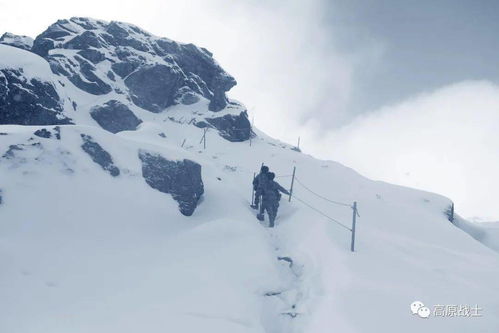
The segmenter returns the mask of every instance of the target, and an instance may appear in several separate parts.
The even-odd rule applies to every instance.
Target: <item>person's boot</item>
[[[254,209],[258,209],[258,205],[257,204],[253,204],[249,206]]]
[[[262,214],[257,214],[257,216],[256,216],[259,221],[264,221],[264,215]]]

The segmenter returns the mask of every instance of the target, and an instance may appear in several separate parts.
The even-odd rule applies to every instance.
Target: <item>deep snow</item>
[[[0,253],[3,268],[0,280],[2,299],[0,306],[2,332],[134,332],[138,331],[209,332],[375,332],[396,331],[403,326],[407,332],[432,331],[494,331],[498,326],[498,275],[497,254],[473,239],[450,223],[443,212],[450,201],[436,195],[371,181],[336,163],[323,161],[295,152],[262,134],[251,143],[229,143],[210,131],[206,151],[198,143],[202,129],[171,122],[144,123],[138,131],[113,135],[95,127],[62,126],[62,140],[35,138],[44,148],[29,148],[14,160],[3,160],[0,165],[3,203],[0,207]],[[258,223],[249,207],[252,174],[264,160],[279,175],[289,175],[292,166],[296,166],[299,179],[325,197],[347,202],[358,201],[361,217],[358,224],[357,253],[349,252],[350,233],[296,201],[282,200],[277,229],[267,229]],[[171,197],[149,188],[141,176],[137,151],[139,147],[156,151],[169,158],[190,158],[202,164],[206,192],[202,203],[191,218],[180,215]],[[477,304],[484,308],[482,318],[432,318],[425,320],[410,315],[409,303],[420,299],[426,304]],[[81,149],[80,133],[89,134],[108,150],[123,173],[114,179],[92,161]],[[348,224],[352,215],[348,208],[321,202],[296,184],[295,195]],[[1,151],[6,151],[10,143],[28,142],[36,127],[2,126]],[[278,255],[293,258],[293,267],[289,270],[287,262],[277,260]],[[290,177],[280,177],[281,185],[289,186]],[[184,149],[179,146],[182,137],[189,138]],[[279,296],[263,296],[280,291]],[[296,319],[286,314],[297,312]]]
[[[42,127],[53,131],[53,126],[0,125],[0,152],[3,156],[11,145],[25,145],[11,157],[0,158],[0,265],[0,332],[30,333],[103,332],[218,332],[322,333],[330,332],[497,332],[499,328],[499,258],[497,254],[448,221],[445,212],[451,201],[438,195],[369,180],[350,169],[332,161],[319,161],[257,131],[252,142],[228,142],[213,130],[208,130],[206,151],[199,142],[204,130],[188,124],[191,119],[210,115],[206,98],[190,106],[177,105],[156,114],[131,105],[131,109],[143,122],[136,130],[112,134],[100,128],[86,111],[112,97],[126,103],[124,97],[113,92],[104,96],[90,95],[76,88],[66,79],[46,71],[43,58],[0,44],[0,66],[21,67],[54,84],[59,92],[77,102],[79,111],[74,113],[68,104],[65,110],[78,125],[61,126],[61,139],[36,137],[32,134]],[[142,178],[138,149],[156,152],[171,160],[190,159],[201,164],[205,191],[202,201],[191,217],[182,216],[171,196],[152,189]],[[250,208],[252,176],[264,162],[278,175],[277,181],[289,188],[293,166],[301,183],[295,182],[295,198],[290,202],[283,196],[276,229],[269,229],[255,219],[255,211]],[[411,314],[409,306],[416,299],[430,306],[435,304],[478,305],[483,309],[482,318],[418,318]],[[305,189],[302,184],[324,197],[346,203],[358,202],[360,216],[357,226],[356,253],[350,253],[350,232],[301,203],[300,199],[348,226],[351,222],[352,209],[324,201]],[[112,178],[81,149],[81,134],[89,135],[110,153],[121,174]],[[291,257],[292,265],[287,261],[277,257]]]

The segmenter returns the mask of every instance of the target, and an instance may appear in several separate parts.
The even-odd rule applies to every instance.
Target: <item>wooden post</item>
[[[295,175],[296,167],[295,165],[293,169],[292,180],[290,190],[289,199],[289,203],[291,200],[293,189]]]
[[[181,147],[183,147],[186,141],[186,139],[184,139],[181,145]]]
[[[199,144],[201,144],[203,142],[206,129],[207,128],[203,129],[203,134],[200,140]]]
[[[202,136],[203,146],[205,150],[206,148],[206,134],[208,130],[207,126],[204,130],[203,137]]]
[[[251,203],[252,207],[254,205],[255,193],[254,189],[253,188],[253,183],[252,186],[252,199]],[[253,176],[253,181],[255,180],[256,174],[255,172]]]
[[[355,242],[356,221],[356,219],[358,214],[357,209],[357,203],[355,200],[352,207],[353,211],[352,230],[351,229],[352,234],[351,241],[351,252],[354,252]]]
[[[454,203],[452,202],[450,213],[450,214],[449,218],[451,223],[453,223],[454,219]]]

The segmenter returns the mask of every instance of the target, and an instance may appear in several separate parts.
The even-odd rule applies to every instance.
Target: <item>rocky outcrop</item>
[[[26,163],[28,158],[27,156],[23,156],[24,154],[22,153],[28,152],[34,149],[40,151],[44,148],[40,142],[33,142],[35,143],[27,144],[21,144],[9,145],[9,147],[7,151],[2,155],[2,158],[10,160],[14,160],[17,161],[17,165]]]
[[[128,107],[120,102],[112,99],[101,106],[97,106],[91,109],[90,113],[92,118],[104,129],[112,133],[117,133],[121,131],[132,130],[136,130],[138,125],[142,123]]]
[[[147,184],[151,187],[161,192],[171,194],[174,200],[178,202],[180,212],[184,215],[188,216],[192,215],[204,191],[204,187],[201,175],[201,167],[198,163],[185,159],[182,161],[170,161],[159,155],[140,150],[139,157],[142,163],[142,174]]]
[[[17,35],[7,32],[0,37],[0,44],[8,45],[11,46],[25,50],[31,50],[34,40],[30,37]]]
[[[138,106],[152,112],[161,112],[166,108],[174,104],[177,91],[182,87],[183,83],[174,67],[160,64],[159,65],[143,66],[131,74],[126,78],[125,83],[131,94],[132,101]]]
[[[224,109],[228,102],[225,93],[236,84],[235,79],[223,70],[213,58],[209,51],[191,44],[181,44],[168,39],[154,36],[133,25],[117,22],[107,22],[85,18],[72,18],[68,20],[58,20],[34,40],[32,51],[48,60],[54,73],[68,77],[75,86],[91,94],[100,95],[110,93],[114,74],[124,79],[129,92],[129,97],[136,105],[152,112],[159,112],[176,103],[192,103],[196,101],[195,94],[210,99],[209,107],[212,112]],[[108,60],[108,64],[97,68],[104,60]],[[77,51],[73,52],[61,51],[66,49]]]
[[[83,141],[81,148],[90,156],[93,161],[99,165],[112,176],[116,177],[120,175],[120,171],[118,167],[115,166],[112,158],[110,154],[105,150],[89,135],[81,134]]]
[[[63,115],[63,107],[58,94],[52,83],[33,78],[29,79],[23,75],[22,69],[0,69],[0,124],[37,125],[66,124],[72,124],[71,120]]]
[[[42,138],[51,138],[52,136],[51,132],[44,128],[42,129],[40,129],[34,132],[34,136],[35,135]]]
[[[60,140],[60,128],[59,126],[55,126],[52,130],[47,130],[49,129],[44,128],[37,130],[33,133],[34,135],[43,138],[51,139],[53,136],[58,140]]]
[[[224,138],[229,141],[234,142],[239,142],[248,140],[253,134],[251,127],[251,124],[248,119],[247,112],[245,111],[238,115],[228,114],[221,117],[211,118],[207,118],[206,121],[218,130],[219,134]]]
[[[103,95],[112,91],[111,86],[104,81],[98,74],[95,66],[89,61],[78,55],[73,56],[71,60],[61,55],[55,54],[47,57],[52,71],[56,74],[65,76],[77,87],[84,91],[94,95]]]

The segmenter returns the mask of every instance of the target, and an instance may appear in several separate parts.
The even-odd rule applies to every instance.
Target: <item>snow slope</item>
[[[497,279],[499,275],[497,254],[453,226],[442,213],[449,201],[439,196],[367,180],[351,170],[333,162],[320,161],[296,152],[261,134],[252,144],[228,142],[208,131],[208,147],[203,151],[197,140],[202,130],[171,122],[158,121],[141,125],[141,130],[114,135],[97,128],[77,126],[61,126],[61,141],[37,138],[44,149],[28,151],[17,159],[0,163],[3,202],[0,208],[0,253],[3,269],[1,275],[0,332],[134,332],[138,331],[209,332],[384,332],[404,327],[406,332],[430,331],[467,332],[474,331],[493,332],[498,326],[497,312],[499,308]],[[282,200],[277,229],[271,230],[259,225],[249,205],[251,177],[263,160],[280,175],[289,175],[291,166],[296,166],[299,179],[326,197],[347,202],[358,200],[361,217],[358,224],[357,252],[350,253],[348,232],[297,201]],[[204,200],[191,218],[181,216],[170,196],[149,188],[141,177],[137,149],[155,150],[168,157],[187,157],[203,164]],[[417,299],[429,304],[477,304],[485,309],[482,318],[414,318],[409,311],[409,304]],[[80,133],[90,134],[109,151],[123,172],[114,179],[89,159],[80,148]],[[296,196],[348,224],[351,212],[348,208],[322,203],[302,188],[295,186]],[[6,151],[10,143],[29,142],[35,127],[2,126],[1,151]],[[287,262],[276,260],[280,256],[293,258],[293,268],[289,270]],[[184,148],[179,148],[182,137],[190,138]],[[280,183],[289,186],[289,177],[280,177]],[[299,313],[294,319],[284,313]],[[263,296],[280,291],[279,296]],[[159,137],[160,132],[167,133],[167,138]],[[158,117],[167,117],[168,111]]]
[[[459,217],[454,221],[454,224],[467,233],[475,239],[481,242],[490,248],[498,252],[499,252],[499,222],[471,222]]]
[[[196,104],[171,106],[162,112],[152,113],[130,104],[131,109],[143,121],[136,130],[113,134],[101,128],[83,111],[70,115],[76,125],[60,125],[60,139],[35,136],[35,131],[42,129],[55,133],[54,126],[0,125],[0,297],[0,332],[31,333],[218,332],[322,333],[334,332],[499,332],[499,255],[449,222],[444,214],[451,201],[438,195],[369,180],[350,169],[332,161],[319,161],[257,131],[251,142],[229,142],[211,127],[206,134],[206,150],[200,142],[204,130],[191,124],[191,119],[209,117],[208,100],[201,98]],[[153,189],[144,180],[138,155],[141,150],[155,152],[170,160],[188,159],[201,164],[204,194],[193,216],[181,215],[172,196]],[[262,162],[270,166],[283,186],[290,187],[292,169],[296,166],[295,198],[290,202],[283,196],[276,228],[270,229],[255,219],[255,211],[250,208],[252,179]],[[431,307],[436,304],[477,305],[484,309],[480,318],[418,318],[411,314],[409,306],[416,299]],[[89,135],[111,155],[121,175],[113,177],[92,160],[82,149],[82,134]],[[79,90],[63,77],[58,76],[54,82],[60,94],[68,95],[86,110],[109,97],[92,95]],[[347,203],[358,202],[360,215],[357,226],[356,252],[350,253],[350,232],[313,209],[318,210],[350,227],[352,209],[322,199],[307,189],[331,200]],[[6,46],[0,46],[0,63],[4,58]]]

